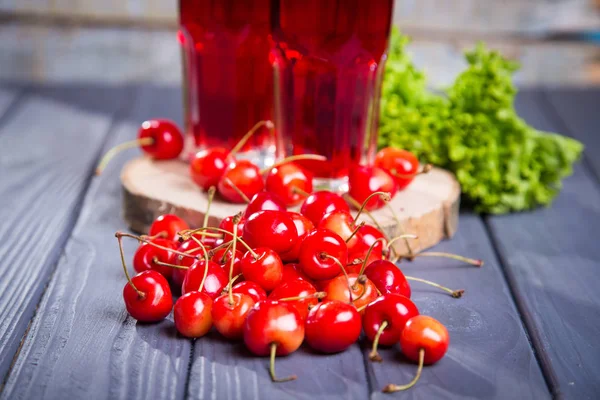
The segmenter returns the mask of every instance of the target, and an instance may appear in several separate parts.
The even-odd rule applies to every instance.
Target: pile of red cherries
[[[145,322],[160,322],[172,312],[176,330],[185,337],[200,338],[213,328],[228,340],[242,340],[250,352],[258,356],[270,356],[270,375],[274,382],[292,380],[295,376],[277,378],[275,371],[275,357],[289,355],[305,343],[317,352],[334,353],[344,351],[358,341],[361,333],[372,343],[371,361],[382,361],[376,348],[399,344],[405,357],[419,364],[417,374],[411,382],[403,385],[388,384],[382,391],[393,392],[408,389],[416,383],[424,365],[435,363],[443,357],[449,345],[448,331],[441,322],[421,314],[412,300],[409,280],[436,286],[458,299],[463,290],[452,290],[426,280],[405,276],[394,262],[406,256],[396,253],[394,242],[403,240],[410,252],[410,234],[389,239],[378,226],[359,222],[362,211],[384,206],[395,191],[409,184],[419,167],[404,151],[384,149],[377,156],[379,167],[357,167],[350,178],[351,194],[358,212],[354,216],[344,197],[329,191],[313,191],[311,177],[291,160],[279,163],[264,172],[245,160],[238,160],[226,149],[211,149],[199,154],[191,163],[192,177],[209,195],[204,226],[192,230],[182,218],[169,214],[160,216],[152,224],[146,236],[117,232],[122,263],[127,280],[123,292],[126,309],[134,319]],[[177,149],[168,152],[168,146],[182,146],[176,136],[173,123],[151,121],[143,123],[140,138],[148,138],[141,146],[167,146],[158,150],[152,147],[151,155],[175,154]],[[247,201],[244,211],[223,219],[218,227],[207,226],[213,197],[217,191],[224,198],[233,202]],[[122,237],[135,238],[140,244],[133,258],[133,267],[138,274],[130,278],[122,246]],[[483,262],[453,255],[446,255],[479,266]],[[288,206],[301,204],[299,212],[288,211]],[[173,304],[173,293],[182,295]],[[374,185],[373,180],[387,183]],[[423,254],[410,254],[410,258]]]

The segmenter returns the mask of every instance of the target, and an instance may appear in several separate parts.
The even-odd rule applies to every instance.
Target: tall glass
[[[183,81],[186,129],[187,133],[186,150],[187,157],[200,149],[217,146],[230,148],[259,121],[273,119],[273,64],[269,56],[274,45],[271,33],[273,13],[273,0],[179,0],[180,26],[179,38],[183,51]],[[260,164],[270,165],[276,157],[276,140],[268,129],[263,126],[253,137],[239,154]]]
[[[276,124],[281,131],[288,153],[293,154],[314,153],[326,156],[328,161],[306,161],[300,162],[331,188],[345,190],[348,170],[353,163],[369,162],[375,154],[381,83],[390,31],[394,0],[277,0],[279,19],[274,20],[274,36],[277,42],[277,58],[274,63],[276,96],[278,107]]]

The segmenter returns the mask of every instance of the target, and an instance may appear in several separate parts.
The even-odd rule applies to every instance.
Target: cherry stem
[[[227,286],[222,290],[222,294],[227,293],[233,285],[235,281],[241,277],[242,275],[241,273],[232,278],[230,282],[229,281]]]
[[[232,243],[231,239],[230,241],[225,242],[211,249],[212,252],[217,252],[215,251],[222,249],[220,248],[228,247],[227,251],[229,251],[229,245],[230,247]],[[239,237],[238,240],[240,240]]]
[[[358,275],[359,277],[363,275],[367,265],[367,263],[374,248],[377,244],[378,242],[382,242],[382,246],[385,245],[386,238],[377,238],[372,244],[369,249],[364,259],[360,270]],[[358,281],[358,278],[354,285],[354,289],[356,289],[356,285]]]
[[[291,162],[302,160],[308,160],[325,161],[328,159],[324,156],[315,154],[299,154],[297,155],[293,155],[283,159],[277,162],[271,166],[265,168],[261,170],[261,174],[264,174],[272,169]]]
[[[316,292],[312,294],[304,296],[300,296],[290,297],[278,299],[278,301],[298,301],[311,298],[322,299],[326,297],[327,296],[327,292],[322,291],[320,292]]]
[[[343,273],[346,279],[348,287],[349,293],[349,304],[353,304],[352,291],[352,287],[349,280],[349,277],[344,267],[340,261],[335,257],[325,253],[321,253],[320,256],[323,258],[327,258],[331,259],[339,266]]]
[[[379,231],[383,234],[385,238],[389,241],[390,239],[381,225],[378,221],[369,210],[365,209],[363,209],[363,211],[371,220],[375,225]],[[357,209],[361,207],[361,204],[355,199],[348,194],[346,194],[346,197],[348,201],[353,207],[357,208]],[[355,217],[355,221],[357,219],[358,215]],[[395,250],[391,249],[393,250],[395,255],[396,254]]]
[[[302,196],[307,197],[311,194],[295,186],[293,187],[292,188],[292,192],[302,195]]]
[[[425,164],[421,170],[416,172],[412,174],[403,174],[399,173],[395,170],[391,170],[391,174],[395,177],[406,179],[410,179],[415,177],[418,175],[425,174],[431,171],[433,167],[432,164]]]
[[[394,208],[389,201],[385,203],[392,214],[393,218],[396,222],[401,235],[405,233],[402,224],[403,226],[402,222],[399,217]],[[405,245],[407,248],[409,255],[413,255],[413,251],[408,240],[404,238]],[[388,245],[389,247],[389,242]]]
[[[382,362],[382,359],[377,350],[378,348],[379,340],[381,335],[385,329],[388,325],[388,321],[384,320],[380,326],[374,338],[372,349],[369,355],[369,359],[372,361],[377,362]]]
[[[152,236],[148,235],[140,235],[140,237],[145,239],[147,240],[151,240],[159,238],[166,238],[168,234],[167,233],[166,231],[162,231]]]
[[[118,241],[121,259],[122,264],[124,272],[129,284],[137,293],[140,298],[144,298],[145,297],[145,293],[139,290],[133,283],[128,272],[125,259],[122,242],[122,237],[119,235],[115,234],[116,237]]]
[[[483,260],[478,259],[474,259],[462,256],[456,254],[441,252],[424,252],[422,253],[418,253],[411,256],[401,256],[404,258],[411,259],[415,257],[440,257],[449,258],[464,262],[468,264],[480,267],[484,264]]]
[[[362,220],[355,228],[350,235],[345,241],[347,243],[352,239],[365,224],[364,220],[363,222]]]
[[[148,146],[154,144],[154,138],[150,137],[147,137],[125,142],[118,145],[110,149],[101,159],[95,171],[96,176],[101,174],[109,162],[115,155],[124,150],[131,148],[139,147],[144,146]]]
[[[370,303],[369,303],[367,304],[366,304],[358,308],[357,307],[357,312],[359,312],[359,313],[363,311]]]
[[[182,252],[156,244],[145,238],[131,234],[122,232],[116,232],[115,235],[117,238],[122,237],[127,237],[135,239],[139,241],[139,242],[143,242],[154,247],[185,257],[189,257],[191,258],[198,259],[198,257],[193,255]]]
[[[184,269],[186,270],[190,268],[186,266],[175,265],[177,264],[172,264],[160,261],[157,256],[152,259],[153,263],[160,266],[164,266],[177,269]]]
[[[202,250],[204,254],[204,262],[205,260],[204,272],[202,280],[199,287],[198,291],[201,292],[204,286],[208,273],[209,262],[209,258],[208,253],[205,246],[204,246],[200,240],[193,236],[192,235],[192,240],[194,240],[199,246]]]
[[[224,264],[225,263],[228,252],[230,251],[233,244],[233,241],[231,241],[227,247],[225,251],[224,251],[219,263],[222,264]],[[233,257],[233,252],[232,255]]]
[[[243,148],[246,143],[253,135],[257,130],[263,126],[270,130],[272,135],[274,136],[274,125],[272,121],[268,120],[263,120],[256,123],[238,142],[230,152],[229,155],[233,156],[239,151]]]
[[[382,391],[384,393],[389,393],[406,390],[410,388],[416,384],[420,377],[423,369],[424,361],[425,349],[421,348],[419,351],[419,359],[417,372],[415,376],[412,381],[407,384],[403,385],[390,384],[386,385]]]
[[[224,178],[224,179],[227,184],[231,186],[234,191],[239,195],[246,204],[250,203],[250,200],[245,193],[242,192],[237,185],[235,185],[231,179],[227,177]]]
[[[457,290],[453,290],[443,286],[431,281],[423,279],[410,276],[405,276],[407,280],[410,280],[419,282],[430,285],[434,287],[438,288],[447,292],[454,298],[460,298],[464,294],[464,290],[462,289]]]
[[[271,343],[270,354],[270,360],[269,371],[271,378],[273,382],[284,382],[293,380],[297,379],[297,375],[291,375],[287,377],[283,378],[278,378],[276,377],[275,368],[275,361],[276,355],[277,343]]]
[[[395,241],[403,239],[403,240],[412,239],[417,239],[418,237],[417,235],[411,234],[402,234],[393,238],[389,241],[388,242],[386,247],[389,249],[391,248],[392,243],[396,242]]]
[[[365,208],[368,202],[374,197],[378,196],[385,202],[387,202],[391,200],[391,196],[389,192],[384,192],[378,191],[380,192],[375,192],[369,195],[364,201],[359,208],[356,217],[355,215],[355,220],[359,220],[358,219]]]
[[[231,282],[233,278],[233,270],[235,261],[235,257],[237,241],[237,229],[241,216],[240,214],[236,214],[233,219],[233,229],[232,250],[232,254],[229,271],[229,281]],[[229,304],[233,306],[234,302],[232,288],[233,285],[229,285]]]
[[[210,210],[211,206],[216,190],[215,186],[211,186],[208,190],[208,196],[207,205],[203,221],[203,223],[202,227],[205,228],[207,227],[210,214]]]

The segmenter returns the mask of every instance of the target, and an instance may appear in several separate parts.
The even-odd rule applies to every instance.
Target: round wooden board
[[[190,179],[187,164],[180,161],[154,161],[149,158],[142,157],[130,161],[122,168],[121,179],[124,193],[123,202],[124,219],[132,230],[145,234],[153,220],[161,214],[170,213],[178,215],[187,221],[191,227],[197,227],[202,225],[208,197]],[[441,169],[434,168],[429,173],[418,176],[406,189],[396,194],[390,203],[400,220],[400,225],[387,207],[371,212],[390,238],[403,233],[415,234],[419,238],[410,240],[412,251],[419,251],[434,245],[445,238],[451,237],[457,229],[460,194],[460,187],[453,174]],[[222,218],[235,214],[243,209],[243,205],[227,203],[216,198],[211,208],[209,226],[217,226]],[[407,250],[406,245],[403,241],[397,241],[396,250],[401,254],[406,254]],[[367,215],[364,219],[367,223],[372,223]]]

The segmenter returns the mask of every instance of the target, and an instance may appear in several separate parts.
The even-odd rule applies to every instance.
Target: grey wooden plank
[[[507,275],[553,395],[558,398],[593,399],[600,393],[600,378],[596,372],[600,365],[600,348],[597,344],[597,338],[600,333],[600,278],[597,272],[600,265],[600,247],[596,244],[600,233],[600,189],[585,166],[577,164],[573,175],[565,180],[563,189],[551,207],[525,213],[488,217],[486,221],[494,238]],[[541,129],[560,130],[550,108],[545,108],[541,92],[527,92],[517,97],[517,108],[527,121]],[[590,107],[581,97],[571,98],[581,107]]]
[[[5,113],[10,106],[16,98],[18,94],[17,91],[5,89],[0,87],[0,121],[1,121]]]
[[[119,171],[127,159],[138,154],[139,150],[133,150],[113,160],[103,175],[94,179],[84,199],[80,216],[59,261],[54,275],[44,296],[0,398],[5,399],[62,399],[66,398],[115,399],[179,399],[183,397],[190,354],[191,342],[176,335],[172,321],[152,325],[137,323],[125,311],[122,296],[124,281],[114,232],[126,228],[120,216],[121,196]],[[182,107],[174,97],[172,102],[165,102],[165,91],[144,89],[139,91],[132,104],[133,108],[116,127],[104,150],[116,144],[135,137],[141,120],[153,116],[176,117]],[[126,256],[130,260],[136,247],[135,243],[126,242]]]
[[[484,260],[485,265],[479,269],[453,260],[429,258],[418,258],[411,263],[403,262],[399,265],[405,274],[431,280],[455,289],[465,289],[464,297],[455,300],[444,293],[418,283],[412,284],[412,297],[421,314],[430,315],[445,324],[450,334],[450,345],[446,356],[437,364],[425,368],[418,384],[404,393],[396,394],[396,398],[419,399],[453,399],[474,398],[497,399],[541,399],[550,397],[548,389],[531,347],[482,221],[477,215],[461,212],[458,231],[455,237],[436,246],[434,250],[457,253]],[[395,397],[381,393],[381,389],[388,383],[408,383],[416,373],[416,366],[404,359],[397,347],[384,349],[381,353],[384,360],[381,364],[368,361],[367,356],[370,350],[365,343],[364,348],[367,370],[373,385],[372,399],[386,399]]]
[[[0,128],[0,219],[2,223],[0,227],[0,304],[0,376],[4,377],[42,294],[44,288],[59,256],[60,250],[70,232],[84,192],[87,187],[97,158],[110,126],[112,117],[118,106],[118,102],[113,103],[111,112],[99,113],[86,108],[92,96],[102,96],[101,92],[81,96],[76,103],[55,99],[53,88],[46,89],[31,92],[14,107],[10,116]]]

